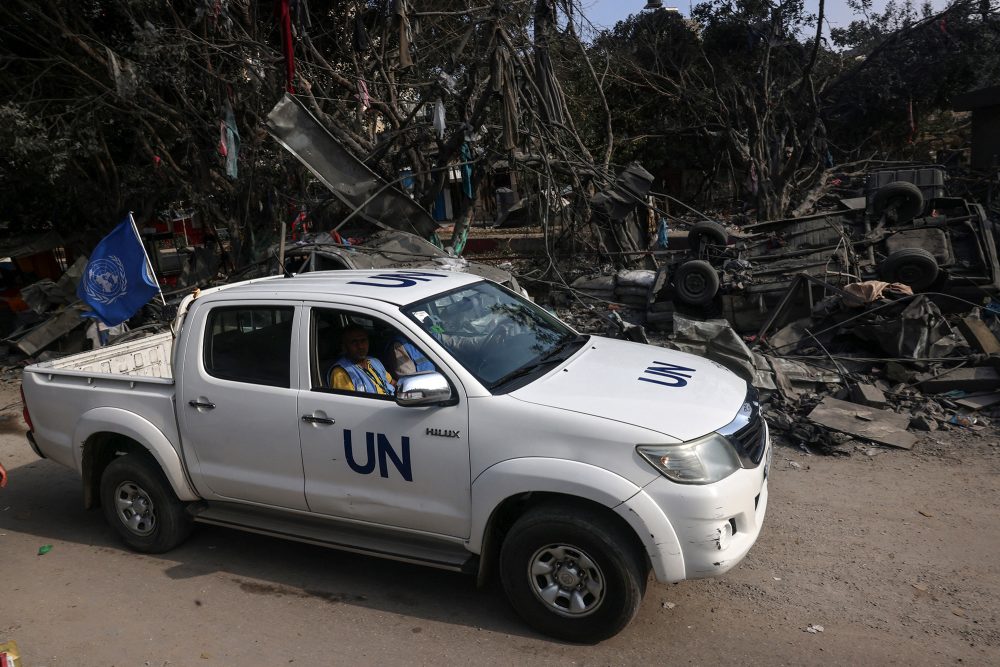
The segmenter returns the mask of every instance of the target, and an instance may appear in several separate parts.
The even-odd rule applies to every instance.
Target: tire
[[[706,260],[690,260],[680,265],[674,275],[674,286],[675,298],[683,303],[691,305],[706,305],[712,301],[719,289],[720,284],[717,272]]]
[[[500,553],[500,576],[507,597],[514,609],[532,628],[551,637],[578,643],[596,643],[620,632],[637,613],[645,590],[649,570],[644,557],[634,545],[635,538],[606,515],[591,509],[558,504],[552,504],[531,509],[517,520],[505,537]]]
[[[106,520],[116,531],[127,546],[137,551],[147,553],[162,553],[170,550],[182,543],[191,532],[192,522],[185,510],[184,504],[179,501],[159,467],[151,457],[134,453],[115,458],[102,473],[100,488],[101,502]]]
[[[924,203],[923,195],[918,186],[908,182],[898,181],[889,183],[876,191],[873,198],[872,209],[875,216],[880,217],[886,213],[889,224],[904,224],[909,222],[923,211]]]
[[[936,259],[929,251],[921,248],[904,248],[891,253],[879,266],[879,274],[886,282],[898,282],[908,285],[916,292],[930,287],[938,277],[939,269]]]
[[[702,221],[693,225],[688,232],[688,242],[690,250],[693,254],[698,255],[706,244],[711,244],[721,246],[727,245],[729,236],[727,230],[719,223],[712,221]]]

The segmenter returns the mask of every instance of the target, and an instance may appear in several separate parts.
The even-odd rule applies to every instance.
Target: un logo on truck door
[[[410,439],[404,435],[401,439],[401,451],[397,452],[385,434],[370,432],[365,432],[365,463],[359,463],[355,454],[352,439],[352,431],[345,429],[343,435],[346,460],[349,467],[356,473],[366,475],[373,473],[377,464],[380,476],[388,479],[390,475],[388,463],[391,463],[401,477],[408,482],[413,482],[410,452]]]

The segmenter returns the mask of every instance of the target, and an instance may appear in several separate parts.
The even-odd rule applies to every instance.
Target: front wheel
[[[699,256],[706,245],[713,245],[723,248],[727,245],[729,236],[728,232],[724,226],[714,221],[700,221],[692,226],[688,232],[688,240],[689,248],[695,256]]]
[[[128,546],[137,551],[148,553],[160,553],[168,551],[183,542],[191,531],[192,521],[156,463],[149,457],[134,453],[115,458],[102,473],[100,491],[102,508],[106,519]]]
[[[888,221],[890,225],[901,225],[909,222],[923,211],[924,203],[923,194],[919,187],[909,182],[898,181],[889,183],[877,190],[873,196],[872,205],[873,212],[877,217],[886,214]]]
[[[679,266],[674,275],[674,289],[677,300],[690,305],[701,306],[711,303],[718,291],[720,286],[719,275],[709,262],[702,260],[689,260]]]
[[[590,509],[559,505],[548,505],[531,510],[517,520],[508,533],[501,548],[500,571],[503,587],[514,609],[530,626],[549,636],[578,643],[596,643],[620,632],[637,613],[645,589],[648,570],[645,560],[634,545],[634,537],[605,514]]]

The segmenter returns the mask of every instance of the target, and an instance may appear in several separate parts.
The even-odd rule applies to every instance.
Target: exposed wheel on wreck
[[[909,222],[923,211],[924,199],[922,192],[914,183],[898,181],[887,184],[875,192],[872,203],[872,209],[875,216],[880,218],[884,213],[888,224],[904,224]]]
[[[516,611],[531,627],[549,636],[578,643],[595,643],[617,634],[630,622],[637,612],[644,594],[649,568],[634,536],[611,517],[599,510],[569,504],[553,503],[531,509],[517,520],[507,534],[501,547],[500,570],[502,584],[509,601]]]
[[[714,221],[702,221],[693,225],[688,232],[688,242],[691,252],[698,256],[706,245],[726,246],[728,242],[728,233],[724,226]]]
[[[706,305],[712,301],[719,289],[720,285],[718,274],[708,261],[700,260],[690,260],[680,265],[674,274],[674,286],[675,298],[683,303],[691,305]]]
[[[939,273],[939,267],[933,254],[922,248],[903,248],[890,254],[878,267],[879,273],[883,280],[890,282],[898,282],[908,285],[915,291],[926,289],[934,283]]]
[[[191,531],[192,522],[180,500],[176,496],[156,462],[149,456],[137,453],[131,453],[119,457],[110,462],[102,474],[100,486],[101,506],[106,519],[119,535],[125,544],[134,550],[147,553],[162,553],[175,547],[184,541]]]

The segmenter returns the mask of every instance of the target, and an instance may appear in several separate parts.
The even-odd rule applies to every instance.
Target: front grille
[[[756,390],[751,387],[741,408],[734,420],[717,431],[730,441],[736,450],[745,468],[759,466],[766,449],[766,426],[761,413]]]
[[[763,457],[766,446],[764,419],[757,408],[748,424],[728,437],[742,455],[753,461],[754,465],[759,464]]]

